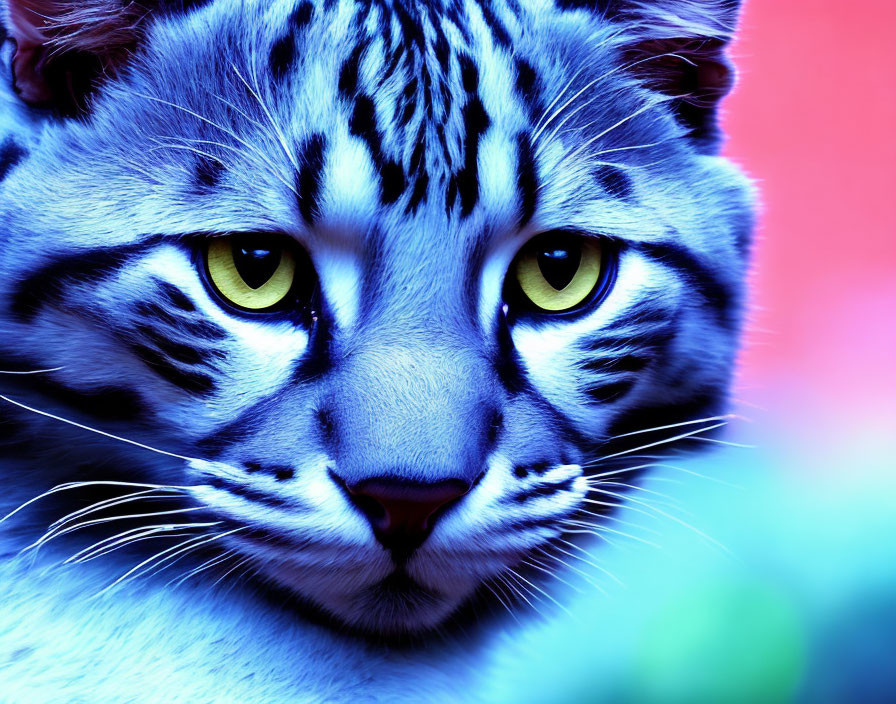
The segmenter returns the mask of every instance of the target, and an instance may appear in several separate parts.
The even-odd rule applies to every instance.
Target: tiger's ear
[[[147,11],[137,3],[126,0],[0,0],[2,7],[2,20],[8,36],[15,44],[12,62],[13,83],[22,100],[31,105],[51,108],[64,115],[75,115],[85,110],[88,97],[102,77],[114,74],[136,46],[142,21]]]
[[[647,86],[671,98],[677,118],[688,130],[699,149],[712,153],[718,149],[719,135],[717,115],[719,102],[734,85],[734,71],[728,57],[728,48],[737,24],[741,0],[609,0],[618,6],[619,18],[626,28],[621,33],[622,51],[626,66]]]

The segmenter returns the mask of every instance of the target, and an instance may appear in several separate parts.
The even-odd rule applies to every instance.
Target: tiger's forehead
[[[298,141],[298,196],[302,218],[311,226],[321,219],[341,221],[371,215],[385,208],[413,218],[421,210],[437,211],[450,218],[465,219],[484,198],[489,208],[501,210],[519,205],[519,196],[504,183],[518,181],[518,166],[531,164],[531,145],[527,135],[535,109],[537,72],[529,61],[508,51],[513,37],[522,27],[523,13],[498,4],[458,3],[352,2],[315,6],[306,0],[297,4],[285,3],[270,14],[267,65],[276,112],[285,118]],[[483,160],[490,165],[486,173],[481,170]]]
[[[56,173],[70,185],[54,189],[54,212],[77,207],[62,198],[95,187],[97,173],[124,197],[139,181],[147,198],[108,200],[104,219],[128,221],[122,244],[128,237],[242,231],[282,231],[300,238],[342,239],[361,246],[372,236],[408,252],[428,242],[464,250],[495,233],[558,225],[573,205],[607,189],[582,158],[561,160],[581,153],[568,145],[605,125],[614,126],[584,146],[595,149],[658,141],[651,132],[626,133],[639,106],[619,91],[611,91],[612,100],[584,99],[569,107],[600,75],[603,89],[620,79],[593,51],[581,66],[570,59],[579,50],[574,33],[587,23],[590,41],[611,30],[585,13],[561,13],[552,6],[524,9],[512,2],[469,0],[442,3],[372,0],[245,2],[210,2],[185,14],[160,17],[131,70],[104,86],[88,126],[65,131],[63,148],[83,155],[78,169]],[[545,116],[566,109],[565,114],[546,130]]]

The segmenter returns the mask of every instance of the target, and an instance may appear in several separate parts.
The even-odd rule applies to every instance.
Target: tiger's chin
[[[374,559],[368,564],[352,569],[325,567],[269,567],[262,570],[279,588],[287,590],[304,603],[309,604],[338,623],[362,633],[389,637],[409,635],[422,635],[437,628],[450,618],[465,602],[475,590],[475,584],[466,584],[462,587],[455,581],[445,585],[429,584],[411,575],[405,567],[395,567],[390,560],[383,564]]]
[[[421,585],[401,570],[396,570],[384,579],[362,591],[356,596],[354,609],[351,615],[351,625],[367,631],[388,635],[415,634],[424,633],[439,626],[460,606],[466,595],[447,595]]]

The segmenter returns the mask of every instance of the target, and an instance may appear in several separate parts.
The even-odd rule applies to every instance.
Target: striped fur
[[[718,155],[717,102],[731,84],[724,48],[734,28],[737,2],[683,0],[431,0],[213,0],[197,3],[94,3],[81,14],[60,1],[39,30],[58,51],[16,75],[44,88],[49,112],[9,95],[0,106],[0,370],[54,369],[40,376],[0,377],[4,396],[189,458],[161,458],[10,407],[2,409],[16,443],[44,440],[0,459],[30,458],[20,493],[38,493],[70,476],[138,481],[186,486],[197,515],[252,530],[219,543],[252,560],[259,576],[345,624],[382,634],[424,631],[445,623],[486,586],[554,544],[588,508],[590,461],[626,446],[618,434],[716,415],[723,411],[738,342],[747,251],[752,227],[751,189],[734,167]],[[220,306],[205,286],[195,255],[202,238],[230,232],[283,233],[307,248],[321,284],[312,315],[245,318]],[[616,280],[601,303],[573,316],[517,316],[502,301],[504,279],[513,256],[533,235],[557,228],[604,238],[618,254]],[[348,481],[388,475],[422,483],[462,477],[476,487],[440,519],[426,542],[398,568],[333,477]],[[76,119],[59,102],[53,77],[81,70],[73,57],[99,52],[109,22],[128,51],[105,60],[114,70],[80,76]],[[23,2],[6,1],[11,33],[21,32]]]

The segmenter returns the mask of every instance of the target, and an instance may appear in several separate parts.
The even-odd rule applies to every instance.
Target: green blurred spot
[[[806,636],[802,622],[794,607],[783,597],[764,585],[738,582],[710,585],[673,598],[646,629],[635,662],[634,680],[628,689],[631,702],[740,704],[769,704],[792,701],[801,680],[805,663]]]

